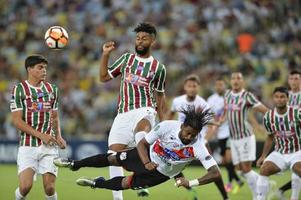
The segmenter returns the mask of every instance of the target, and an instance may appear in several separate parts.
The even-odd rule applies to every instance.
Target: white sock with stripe
[[[26,198],[20,193],[19,188],[19,186],[15,191],[15,199],[18,200],[25,200]]]
[[[55,192],[54,194],[50,196],[46,195],[45,196],[45,200],[57,200],[57,193]]]
[[[265,200],[266,198],[266,196],[269,190],[269,180],[267,176],[265,176],[259,175],[257,182],[257,200]]]
[[[113,178],[119,176],[124,176],[124,172],[122,167],[110,166],[109,169],[110,174],[110,178]],[[123,198],[122,191],[112,191],[113,196],[113,200],[123,200]]]
[[[244,175],[251,190],[253,197],[256,197],[257,195],[257,184],[256,186],[258,177],[259,175],[254,171],[252,170],[247,173],[244,173]]]
[[[298,200],[299,198],[300,191],[301,187],[301,179],[298,175],[293,172],[291,176],[292,183],[292,187],[291,200]]]

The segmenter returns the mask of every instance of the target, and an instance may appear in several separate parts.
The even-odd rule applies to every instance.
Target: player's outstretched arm
[[[148,149],[150,145],[149,144],[144,137],[139,143],[138,142],[137,148],[139,155],[140,158],[146,169],[151,170],[152,170],[156,169],[158,165],[150,160],[150,158],[149,158],[147,149]]]
[[[108,72],[108,65],[110,52],[115,48],[115,43],[112,41],[108,41],[110,42],[107,42],[103,45],[102,50],[103,50],[102,55],[100,61],[100,70],[99,75],[101,83],[102,82],[106,82],[112,79]]]

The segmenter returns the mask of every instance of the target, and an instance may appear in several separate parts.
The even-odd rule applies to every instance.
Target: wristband
[[[195,180],[190,180],[189,183],[189,187],[199,186],[199,182],[198,179],[193,179]]]

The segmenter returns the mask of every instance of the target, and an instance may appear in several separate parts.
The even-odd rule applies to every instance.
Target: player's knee
[[[53,183],[48,183],[44,185],[44,188],[46,195],[51,196],[55,193],[55,184]]]
[[[32,183],[28,182],[22,182],[24,183],[20,183],[19,188],[19,190],[22,196],[26,196],[30,191],[32,187]]]
[[[270,174],[270,170],[268,166],[269,165],[265,165],[265,164],[261,166],[260,171],[260,175],[265,176],[269,176]]]
[[[293,167],[292,169],[296,175],[297,174],[300,178],[301,176],[301,163],[296,163]]]
[[[142,120],[138,122],[134,131],[136,133],[141,131],[150,132],[151,129],[151,125],[150,121],[146,119],[142,119]]]

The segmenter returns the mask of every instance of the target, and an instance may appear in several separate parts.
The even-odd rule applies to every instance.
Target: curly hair
[[[183,106],[179,112],[183,113],[185,115],[185,119],[183,123],[185,127],[186,126],[189,126],[196,130],[201,131],[203,127],[207,125],[213,118],[214,117],[214,113],[212,113],[210,109],[200,110],[196,109],[194,105],[188,105],[185,109]]]
[[[149,33],[149,34],[154,36],[155,38],[157,34],[157,32],[155,26],[150,23],[143,22],[143,23],[138,24],[134,30],[134,32],[138,33],[139,32],[144,32]]]

